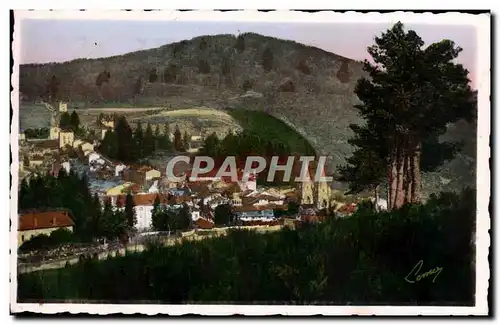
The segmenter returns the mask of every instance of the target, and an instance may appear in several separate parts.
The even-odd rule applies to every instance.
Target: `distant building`
[[[40,155],[34,155],[29,158],[29,167],[34,168],[36,168],[42,165],[43,165],[44,161],[44,157]]]
[[[85,156],[87,156],[92,152],[94,151],[94,145],[88,142],[78,139],[73,141],[73,148],[78,149],[80,146]]]
[[[311,169],[309,173],[311,179],[307,181],[303,182],[298,182],[299,189],[300,204],[313,204],[320,209],[325,208],[329,208],[331,204],[331,200],[332,192],[329,182],[314,182],[315,175],[315,171]],[[321,175],[322,177],[326,176],[324,170]]]
[[[167,196],[163,194],[156,194],[153,193],[149,194],[139,194],[133,195],[134,206],[135,205],[134,209],[136,216],[136,222],[135,226],[138,231],[143,231],[151,229],[152,225],[152,213],[154,206],[154,202],[157,196],[160,200],[160,204],[163,205],[167,204]],[[114,206],[118,205],[123,209],[125,206],[126,200],[126,196],[118,196],[114,201]]]
[[[117,196],[125,194],[129,191],[133,193],[137,193],[138,192],[140,188],[137,184],[130,182],[126,182],[126,183],[113,187],[107,190],[106,193],[107,196]]]
[[[59,111],[60,113],[67,112],[68,110],[68,103],[64,102],[59,102]]]
[[[55,140],[59,139],[59,135],[60,129],[58,126],[52,125],[50,128],[49,139],[54,140]]]
[[[59,147],[61,148],[65,148],[63,147],[68,146],[73,147],[74,139],[74,135],[73,131],[65,130],[60,130],[59,135]]]
[[[49,235],[54,231],[62,228],[73,232],[74,223],[67,211],[47,211],[45,212],[36,212],[23,214],[19,215],[18,236],[18,246],[20,246],[31,238],[42,234]]]
[[[143,172],[144,172],[146,181],[153,179],[153,178],[157,178],[161,177],[161,172],[158,170],[151,168],[143,168],[138,171]]]
[[[110,115],[105,115],[101,120],[102,127],[103,126],[107,128],[113,129],[115,125],[115,123],[114,116]]]
[[[242,221],[263,220],[262,221],[275,219],[274,210],[266,207],[244,206],[234,207],[232,212],[236,215],[237,219]]]
[[[31,147],[32,145],[31,152],[28,154],[44,155],[48,153],[53,154],[59,151],[59,142],[57,139],[53,140],[47,139],[43,139],[45,140],[29,140],[28,143]]]

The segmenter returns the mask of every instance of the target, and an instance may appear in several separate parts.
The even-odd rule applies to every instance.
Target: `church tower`
[[[58,120],[58,115],[56,114],[52,114],[51,116],[50,129],[50,133],[49,138],[52,140],[57,140],[59,137],[60,130]]]

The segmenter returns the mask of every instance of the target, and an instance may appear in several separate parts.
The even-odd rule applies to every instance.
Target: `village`
[[[108,200],[115,210],[123,210],[127,194],[133,197],[133,208],[135,216],[134,238],[142,238],[163,233],[153,226],[154,201],[162,207],[172,210],[187,208],[190,221],[188,230],[208,230],[220,227],[281,227],[285,225],[295,227],[303,223],[311,223],[322,222],[329,216],[343,217],[353,213],[357,207],[355,202],[339,202],[329,182],[316,182],[312,180],[295,184],[291,186],[258,186],[255,174],[247,175],[239,168],[237,181],[226,176],[217,176],[217,169],[192,177],[192,163],[175,163],[174,172],[175,176],[184,176],[183,180],[177,177],[169,177],[166,172],[166,165],[127,164],[105,156],[96,150],[100,140],[91,142],[80,139],[72,130],[60,127],[58,118],[61,113],[67,112],[67,103],[61,102],[57,110],[52,109],[52,120],[48,139],[27,139],[23,133],[20,134],[20,154],[19,179],[28,182],[33,175],[50,174],[56,178],[62,169],[68,174],[73,172],[86,177],[91,194],[97,196],[103,205]],[[43,209],[39,210],[19,211],[18,247],[34,237],[42,235],[50,236],[52,232],[62,228],[73,232],[75,223],[71,216],[73,212],[62,209]],[[96,131],[102,141],[107,131],[114,129],[114,118],[103,117],[101,128]],[[225,224],[216,224],[215,210],[223,205],[231,216]],[[194,151],[202,145],[204,139],[200,136],[193,136],[188,151]]]

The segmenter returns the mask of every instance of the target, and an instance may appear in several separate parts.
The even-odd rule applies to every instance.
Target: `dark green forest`
[[[111,202],[107,200],[102,207],[97,194],[92,195],[88,185],[88,180],[86,176],[82,177],[72,171],[66,173],[65,169],[61,169],[57,177],[50,174],[36,175],[28,182],[24,178],[20,185],[19,198],[19,209],[20,213],[32,210],[42,211],[56,209],[64,209],[68,210],[75,225],[71,240],[66,236],[58,236],[52,240],[43,235],[35,237],[21,245],[21,250],[48,248],[69,241],[90,241],[95,238],[105,237],[111,240],[133,229],[134,222],[127,220],[127,216],[133,211],[133,205],[126,204],[123,211],[114,210],[111,206]],[[127,203],[131,198],[130,192],[127,196]]]
[[[370,209],[361,207],[351,218],[331,218],[323,224],[305,225],[296,230],[284,229],[280,231],[266,234],[237,230],[224,237],[168,247],[152,245],[143,253],[131,253],[101,261],[82,258],[78,264],[58,270],[51,270],[19,275],[18,296],[20,301],[49,302],[79,300],[107,302],[212,303],[262,303],[313,304],[470,305],[474,304],[474,244],[472,240],[475,226],[475,191],[467,190],[460,194],[444,193],[430,198],[426,204],[409,204],[391,212],[375,213]],[[418,278],[410,272],[421,260],[423,264],[420,274],[439,268],[439,273]]]

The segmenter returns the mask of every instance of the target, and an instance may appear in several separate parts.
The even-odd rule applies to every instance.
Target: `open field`
[[[276,141],[288,144],[293,152],[309,155],[314,155],[315,151],[313,147],[306,138],[302,136],[299,132],[279,119],[264,112],[241,109],[228,109],[227,112],[232,117],[245,129],[251,132],[258,134],[260,138],[266,141]]]
[[[89,108],[78,110],[78,112],[82,111],[90,113],[96,113],[100,114],[101,112],[105,114],[118,113],[128,113],[145,112],[150,111],[163,110],[167,108],[159,107],[114,107],[116,108],[110,107],[111,108],[105,107],[101,107],[103,108]]]

